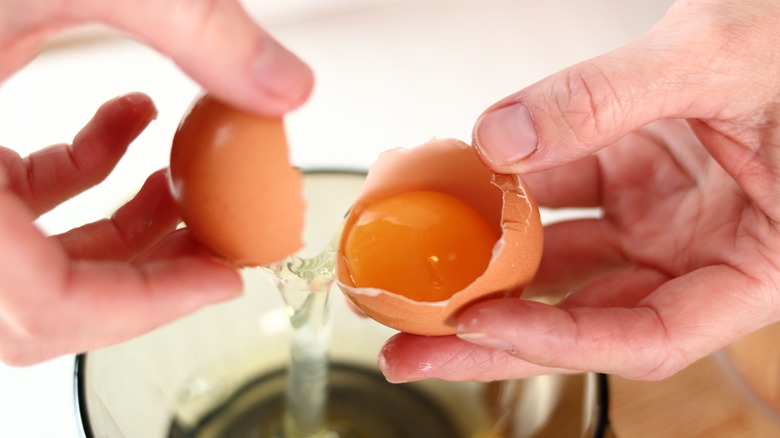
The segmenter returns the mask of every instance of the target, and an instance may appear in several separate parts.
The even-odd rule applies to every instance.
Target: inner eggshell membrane
[[[425,335],[445,335],[454,333],[453,318],[465,305],[484,299],[498,297],[518,297],[533,277],[541,259],[543,238],[541,222],[536,204],[518,175],[495,175],[483,165],[469,145],[454,139],[441,139],[410,149],[395,149],[383,153],[369,171],[361,193],[347,217],[337,260],[336,279],[340,288],[355,305],[370,317],[383,324],[404,332]],[[344,251],[345,240],[350,229],[366,206],[389,196],[417,190],[433,190],[452,195],[467,203],[482,215],[501,237],[494,247],[492,258],[485,272],[465,288],[443,301],[429,302],[416,301],[396,293],[374,288],[357,288],[352,281]]]

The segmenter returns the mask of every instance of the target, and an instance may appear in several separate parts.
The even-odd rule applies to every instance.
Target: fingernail
[[[406,383],[412,381],[407,378],[396,376],[393,375],[391,367],[388,362],[383,349],[378,356],[378,365],[380,372],[384,375],[386,380],[390,383]]]
[[[127,119],[135,121],[135,125],[131,129],[130,134],[134,137],[140,134],[147,127],[151,120],[155,120],[158,115],[158,110],[150,98],[143,94],[135,92],[132,92],[118,97],[117,100],[132,112],[134,116]],[[150,114],[144,117],[139,117],[138,114],[142,114],[144,112],[149,112]],[[147,106],[150,108],[145,108]]]
[[[380,371],[388,382],[393,383],[407,383],[420,380],[425,378],[425,376],[420,376],[418,372],[410,372],[410,370],[399,369],[398,364],[394,364],[387,358],[393,356],[393,351],[396,347],[397,338],[392,336],[381,349],[379,353],[377,362]],[[419,368],[415,368],[415,371],[419,371]],[[423,370],[428,368],[422,366]]]
[[[532,115],[527,106],[521,103],[516,103],[484,114],[475,125],[474,134],[475,144],[484,158],[497,165],[504,165],[514,163],[529,156],[537,149],[538,137]]]
[[[309,67],[300,59],[273,39],[267,37],[264,41],[259,54],[256,58],[252,67],[255,80],[271,97],[293,103],[300,102],[309,94],[312,81],[312,73]]]
[[[456,334],[459,338],[474,344],[490,348],[507,352],[511,354],[515,354],[517,349],[509,342],[503,339],[495,337],[494,336],[482,333],[470,332],[457,333]]]

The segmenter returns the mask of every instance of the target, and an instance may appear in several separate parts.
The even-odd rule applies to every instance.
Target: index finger
[[[49,210],[62,202],[102,181],[111,171],[124,153],[129,145],[157,114],[156,108],[149,97],[140,93],[131,93],[107,101],[98,109],[93,117],[75,137],[72,143],[52,146],[38,151],[23,159],[10,149],[0,148],[0,162],[6,169],[9,187],[30,209],[37,216]]]

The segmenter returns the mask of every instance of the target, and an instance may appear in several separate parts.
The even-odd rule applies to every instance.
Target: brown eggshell
[[[300,172],[290,165],[284,126],[281,119],[259,117],[231,107],[206,94],[196,100],[182,121],[175,134],[171,151],[170,174],[171,188],[182,218],[195,237],[218,255],[239,265],[259,266],[282,260],[302,247],[304,205]]]
[[[543,231],[537,204],[518,175],[495,175],[483,165],[469,145],[454,139],[441,139],[410,149],[396,149],[384,153],[370,169],[361,193],[347,217],[338,255],[336,277],[338,285],[351,301],[368,316],[383,324],[404,332],[423,335],[446,335],[455,333],[453,322],[454,316],[467,305],[483,299],[502,297],[519,297],[536,272],[541,259],[543,243]],[[365,206],[385,197],[414,190],[435,190],[455,196],[468,203],[484,216],[501,236],[494,249],[492,258],[485,272],[468,286],[445,301],[433,302],[419,302],[398,294],[375,288],[356,288],[352,282],[343,249],[348,232]]]

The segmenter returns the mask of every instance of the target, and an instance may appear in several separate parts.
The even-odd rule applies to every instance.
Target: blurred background
[[[672,1],[610,0],[250,0],[243,2],[260,23],[313,67],[317,82],[311,101],[287,118],[292,159],[300,167],[366,169],[383,149],[420,144],[434,137],[454,137],[469,142],[473,123],[484,109],[497,100],[567,66],[623,45],[645,32],[662,17]],[[134,194],[150,172],[167,165],[170,142],[180,118],[200,89],[168,59],[131,39],[101,27],[87,27],[69,33],[54,41],[36,60],[0,86],[0,143],[24,155],[48,145],[69,142],[104,100],[132,91],[146,92],[157,102],[159,117],[132,146],[106,182],[40,218],[39,224],[47,233],[56,233],[105,217]],[[0,364],[0,437],[78,437],[72,390],[73,357],[65,357],[28,368],[13,368]]]

